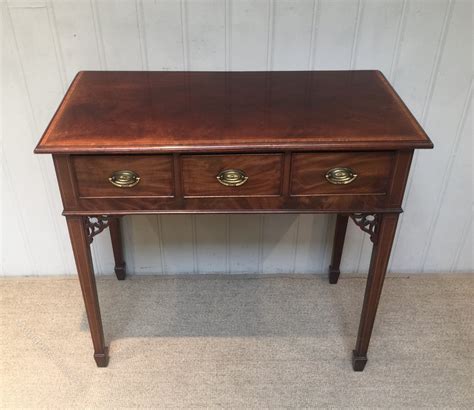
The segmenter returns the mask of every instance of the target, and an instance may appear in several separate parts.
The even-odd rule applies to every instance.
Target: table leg
[[[353,369],[356,371],[362,371],[367,363],[367,353],[379,301],[388,264],[399,215],[397,214],[379,214],[375,231],[374,242],[366,288],[358,333],[358,337],[352,359]]]
[[[348,221],[348,216],[346,215],[338,214],[337,217],[334,237],[333,244],[331,263],[329,267],[329,284],[337,284],[340,273],[340,265],[343,249],[346,232]]]
[[[80,216],[67,216],[67,223],[80,283],[86,310],[89,326],[94,348],[94,358],[98,367],[106,367],[108,363],[108,350],[105,345],[100,311],[90,248],[90,243],[86,229],[86,217]]]
[[[124,280],[126,275],[125,264],[123,252],[122,236],[121,231],[121,219],[117,217],[111,217],[109,220],[109,228],[111,239],[115,263],[115,273],[118,280]]]

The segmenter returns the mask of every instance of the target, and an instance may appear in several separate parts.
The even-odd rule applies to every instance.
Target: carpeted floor
[[[355,342],[365,282],[361,279],[341,279],[338,285],[331,286],[321,277],[276,277],[258,278],[219,276],[198,277],[132,277],[121,283],[111,278],[99,279],[98,284],[106,339],[111,347],[109,368],[96,369],[79,286],[77,279],[5,279],[0,281],[1,299],[1,392],[0,407],[5,408],[103,408],[108,407],[193,408],[198,407],[217,408],[390,407],[473,408],[473,335],[472,331],[474,280],[470,278],[387,278],[369,352],[369,361],[363,373],[353,373],[350,362],[351,351]]]

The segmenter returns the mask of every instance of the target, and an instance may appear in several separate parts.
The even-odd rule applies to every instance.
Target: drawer
[[[72,164],[76,178],[79,197],[85,198],[124,197],[169,197],[174,195],[173,182],[172,156],[160,155],[99,155],[95,156],[83,155],[72,156]]]
[[[294,154],[292,158],[291,177],[291,196],[344,195],[386,194],[391,176],[395,157],[395,153],[382,151],[384,152],[367,152],[307,153]]]
[[[257,154],[219,155],[186,155],[181,158],[183,193],[185,197],[228,197],[251,196],[279,196],[281,192],[282,180],[283,154]]]

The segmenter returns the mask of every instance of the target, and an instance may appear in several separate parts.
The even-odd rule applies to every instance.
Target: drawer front
[[[261,155],[257,154],[221,155],[186,155],[181,158],[181,162],[183,193],[185,197],[228,197],[251,196],[277,196],[281,195],[283,160],[283,154],[275,154]]]
[[[161,155],[106,155],[90,156],[78,155],[72,157],[72,164],[76,178],[78,193],[79,197],[86,198],[129,197],[168,197],[173,196],[173,169],[171,156]]]
[[[388,189],[394,163],[394,152],[343,152],[341,153],[302,153],[294,154],[292,159],[291,180],[291,196],[344,195],[363,195],[386,194]]]

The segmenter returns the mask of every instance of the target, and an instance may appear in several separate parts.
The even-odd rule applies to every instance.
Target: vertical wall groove
[[[181,31],[183,48],[182,53],[183,51],[183,68],[185,72],[190,69],[189,63],[188,44],[187,23],[187,19],[186,0],[180,0],[180,11],[181,27]]]
[[[420,122],[424,126],[426,122],[427,115],[429,111],[435,87],[436,82],[438,77],[440,64],[445,46],[453,11],[454,0],[449,0],[447,4],[446,11],[435,56],[435,61],[430,72],[430,76],[428,88],[428,92],[425,98]]]
[[[27,232],[25,218],[22,209],[19,205],[16,209],[19,223],[19,228],[21,236],[24,238],[24,243],[27,254],[26,257],[29,261],[31,272],[34,276],[38,274],[38,264],[32,249],[31,243]],[[1,181],[5,184],[9,184],[11,192],[14,198],[14,203],[20,204],[21,202],[15,189],[13,182],[14,180],[10,172],[6,153],[3,149],[3,144],[0,153],[2,157],[2,165],[3,171],[6,177],[6,181]],[[8,23],[12,32],[12,35],[15,36],[13,23],[8,5],[3,5],[3,11],[8,19]],[[14,36],[16,52],[19,56],[18,45]]]
[[[226,234],[226,249],[225,268],[225,272],[227,273],[231,273],[231,222],[230,215],[226,215],[226,224],[225,228]]]
[[[392,55],[392,59],[388,76],[389,80],[393,84],[395,77],[395,70],[397,66],[399,60],[400,54],[401,44],[403,40],[403,35],[406,25],[406,18],[409,6],[408,5],[408,0],[403,0],[402,7],[398,24],[395,45]]]
[[[47,7],[48,21],[53,40],[55,50],[55,54],[58,67],[61,78],[60,80],[62,85],[63,93],[65,93],[67,89],[67,78],[64,61],[60,44],[58,36],[58,32],[56,24],[56,20],[54,12],[54,8],[52,0],[47,0]]]
[[[257,268],[258,273],[263,273],[263,251],[264,231],[264,224],[265,220],[264,218],[265,214],[261,214],[259,220],[259,229],[258,250],[258,270]]]
[[[146,46],[144,38],[144,27],[142,19],[142,15],[140,5],[140,0],[135,0],[135,5],[136,21],[137,29],[139,40],[139,52],[142,70],[147,70],[148,64]]]
[[[158,237],[158,244],[160,252],[161,272],[161,273],[165,274],[166,272],[166,264],[164,248],[163,237],[162,220],[160,215],[158,215],[157,214],[155,224],[156,222]]]
[[[362,18],[362,14],[364,9],[364,6],[362,0],[358,0],[357,12],[355,22],[354,29],[353,42],[351,50],[350,67],[350,69],[354,69],[355,67],[356,62],[357,58],[357,51],[359,35],[360,22]]]
[[[142,58],[142,65],[144,70],[149,70],[149,62],[147,44],[147,40],[145,24],[144,17],[145,19],[144,13],[143,4],[142,0],[136,0],[137,24],[139,36],[140,54]]]
[[[45,164],[37,156],[35,159],[39,166],[41,174],[41,179],[43,183],[48,203],[48,211],[56,237],[64,272],[67,272],[69,264],[65,254],[64,242],[61,236],[57,220],[57,215],[54,215],[53,210],[53,203],[51,185],[57,181],[53,181],[48,178],[45,168]],[[31,134],[33,147],[38,142],[34,135],[39,133],[39,129],[37,119],[35,114],[27,79],[21,54],[19,52],[19,47],[15,29],[9,8],[7,7],[6,12],[8,16],[12,31],[13,39],[19,63],[23,85],[26,95],[30,121],[33,127]]]
[[[232,63],[231,59],[232,53],[231,54],[232,28],[231,26],[232,22],[232,4],[231,0],[225,0],[225,58],[225,70],[227,71],[232,70]]]
[[[274,0],[269,0],[269,6],[268,21],[267,25],[268,29],[267,46],[267,53],[266,66],[268,71],[271,71],[273,68],[273,53],[274,31],[274,24],[275,4]]]
[[[38,275],[38,264],[34,254],[33,255],[31,243],[27,232],[25,220],[21,207],[17,207],[17,213],[19,224],[19,230],[22,237],[24,241],[25,248],[27,252],[26,258],[29,260],[29,266],[32,275]],[[8,163],[7,159],[4,152],[2,152],[2,163],[3,171],[7,177],[7,180],[2,183],[10,185],[10,191],[14,197],[14,203],[21,203],[19,199],[13,184],[11,182],[15,179],[13,179],[9,170]]]
[[[463,249],[463,245],[464,245],[467,239],[469,232],[471,232],[473,217],[472,212],[469,220],[464,226],[463,232],[461,233],[458,244],[456,253],[454,256],[449,272],[454,272],[458,270],[458,266],[461,255]],[[472,259],[472,254],[471,257]]]
[[[291,273],[295,273],[296,272],[297,254],[298,244],[298,240],[300,229],[301,217],[299,214],[297,217],[297,222],[296,220],[297,225],[294,240],[293,252],[292,259],[292,266]]]
[[[310,48],[309,52],[308,65],[308,70],[312,70],[314,68],[315,48],[317,34],[318,24],[319,12],[318,8],[319,4],[319,0],[313,0],[313,8],[311,26]]]
[[[446,7],[446,10],[438,42],[438,45],[435,54],[434,63],[431,70],[428,86],[428,91],[423,102],[422,113],[420,120],[421,125],[424,127],[426,122],[427,114],[429,111],[436,82],[439,70],[440,63],[443,53],[449,26],[451,19],[453,8],[453,0],[449,0]],[[416,172],[419,157],[417,152],[415,152],[412,163],[410,172],[411,176],[408,180],[404,198],[404,203],[408,203],[413,185],[413,176]],[[404,222],[403,214],[399,221],[397,232],[394,242],[392,252],[395,253],[398,247],[400,235],[399,234],[402,230]],[[390,262],[389,269],[390,271],[393,262]]]
[[[123,231],[122,229],[124,252],[125,254],[126,268],[128,272],[137,272],[136,265],[135,256],[131,245],[134,243],[132,228],[130,221],[132,216],[123,216],[122,221]]]
[[[191,215],[191,220],[192,240],[193,262],[193,273],[198,273],[199,271],[199,257],[197,247],[197,234],[196,217],[195,215]]]
[[[107,64],[106,60],[104,43],[103,38],[100,20],[100,16],[97,7],[96,0],[90,0],[90,4],[91,10],[94,29],[94,33],[96,41],[96,45],[99,58],[99,64],[102,69],[107,69]]]
[[[436,200],[434,208],[436,210],[431,220],[428,232],[426,243],[422,255],[422,271],[425,271],[425,267],[429,250],[432,244],[433,232],[440,215],[442,205],[452,173],[454,162],[459,149],[462,131],[464,130],[466,120],[472,103],[473,85],[472,78],[471,80],[470,89],[464,102],[462,111],[456,130],[455,137],[449,155],[449,159],[441,181],[441,187]]]

